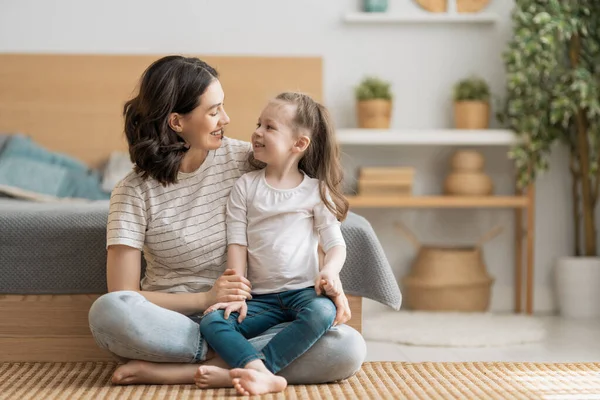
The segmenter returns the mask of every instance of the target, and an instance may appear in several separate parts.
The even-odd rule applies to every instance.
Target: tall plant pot
[[[455,127],[458,129],[486,129],[489,127],[490,113],[490,107],[488,102],[478,101],[459,101],[454,103],[454,111]]]
[[[357,101],[357,115],[359,128],[374,129],[389,129],[391,121],[391,117],[392,101],[381,99],[373,99],[371,100]]]
[[[555,273],[555,286],[559,311],[562,316],[569,318],[596,318],[600,317],[600,257],[570,257],[559,259],[556,266]]]

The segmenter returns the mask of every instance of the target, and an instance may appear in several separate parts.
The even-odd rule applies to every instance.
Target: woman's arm
[[[201,312],[216,302],[231,301],[239,301],[250,297],[250,282],[242,275],[237,275],[234,271],[228,270],[218,279],[210,291],[201,293],[167,293],[148,291],[142,291],[140,287],[141,265],[141,251],[132,247],[121,245],[113,245],[108,247],[107,264],[107,277],[108,291],[129,290],[139,292],[149,301],[164,308],[189,315]]]

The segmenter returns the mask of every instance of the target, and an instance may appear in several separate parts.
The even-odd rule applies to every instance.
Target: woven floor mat
[[[268,399],[429,399],[600,399],[600,363],[568,363],[562,364],[540,363],[429,363],[367,362],[355,376],[345,381],[335,384],[290,386],[282,393],[262,397]],[[110,362],[84,362],[80,363],[0,363],[0,399],[36,400],[41,399],[150,399],[154,400],[171,399],[224,399],[239,398],[233,389],[200,390],[191,385],[158,386],[154,385],[116,386],[110,384],[110,377],[117,364]]]

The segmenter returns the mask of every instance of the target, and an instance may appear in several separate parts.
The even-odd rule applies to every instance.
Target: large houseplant
[[[600,260],[597,256],[597,237],[595,212],[600,186],[600,171],[598,167],[600,146],[600,2],[596,0],[517,0],[512,16],[514,36],[504,54],[507,71],[507,100],[500,118],[521,137],[521,142],[510,151],[518,172],[520,186],[524,187],[534,180],[540,171],[547,169],[550,154],[555,144],[562,143],[570,149],[570,168],[572,179],[574,238],[574,258],[558,260],[556,272],[556,286],[560,312],[569,316],[597,316],[599,311],[588,308],[593,304],[598,309],[600,301],[596,296],[600,291]]]

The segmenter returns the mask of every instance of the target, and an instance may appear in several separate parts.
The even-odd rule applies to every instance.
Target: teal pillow
[[[89,168],[82,162],[74,158],[64,154],[47,150],[31,140],[32,139],[21,134],[16,134],[11,137],[1,154],[1,158],[10,157],[23,157],[35,160],[47,164],[59,165],[71,169],[81,171],[87,171]]]
[[[0,184],[11,194],[10,188],[17,188],[21,191],[30,192],[60,198],[80,198],[94,200],[107,199],[111,196],[101,190],[101,178],[99,173],[90,169],[83,163],[71,157],[58,153],[54,153],[44,149],[22,135],[18,135],[10,139],[0,157]]]

